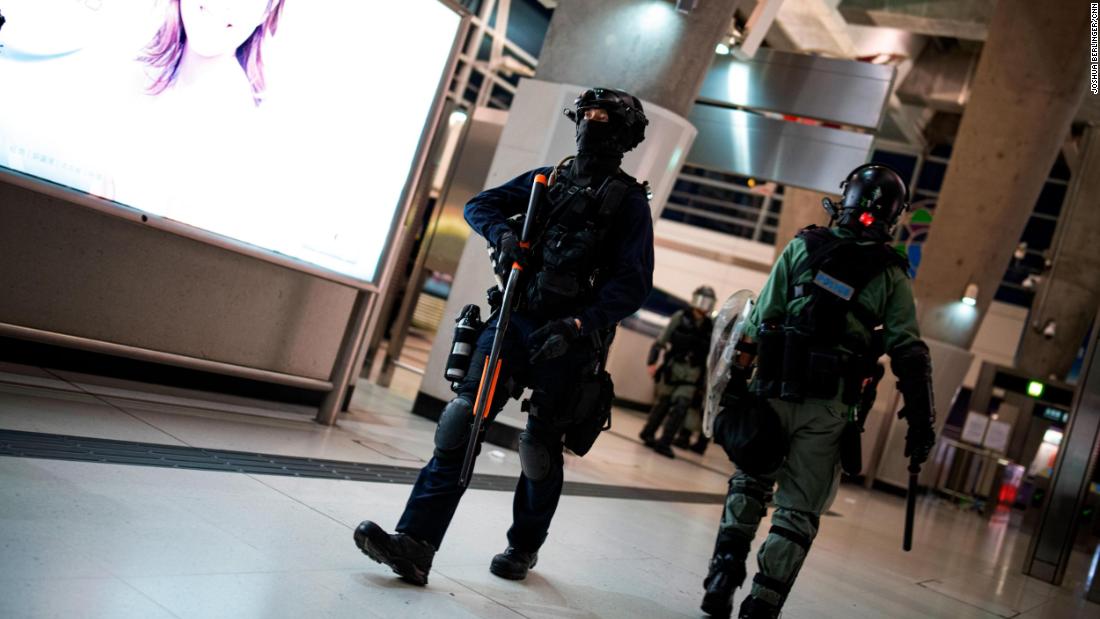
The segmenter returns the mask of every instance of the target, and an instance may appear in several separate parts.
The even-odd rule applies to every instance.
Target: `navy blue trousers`
[[[587,338],[580,338],[563,357],[534,364],[529,363],[528,338],[541,324],[514,313],[502,349],[502,366],[495,397],[491,407],[489,423],[497,416],[510,396],[507,386],[510,382],[533,389],[532,401],[540,413],[528,416],[526,431],[533,440],[546,447],[551,457],[550,473],[536,482],[521,473],[517,483],[513,503],[513,523],[507,534],[508,544],[520,550],[531,552],[538,550],[545,540],[562,491],[563,477],[562,441],[563,429],[552,421],[555,407],[563,406],[584,372],[593,370],[596,358],[594,347]],[[459,482],[464,451],[437,452],[418,475],[396,530],[439,548],[464,491]],[[496,328],[492,322],[479,338],[467,377],[458,390],[459,396],[474,402],[484,364],[491,348]],[[484,440],[485,423],[478,443]]]

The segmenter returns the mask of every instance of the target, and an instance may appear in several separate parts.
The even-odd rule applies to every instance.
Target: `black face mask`
[[[609,122],[591,121],[587,119],[581,118],[577,125],[576,140],[578,153],[597,156],[621,157],[621,153],[615,143],[613,128]]]
[[[581,118],[577,125],[576,141],[577,145],[577,168],[580,173],[587,176],[604,176],[610,174],[619,167],[623,156],[614,140],[614,133],[612,125],[608,122],[593,121]]]

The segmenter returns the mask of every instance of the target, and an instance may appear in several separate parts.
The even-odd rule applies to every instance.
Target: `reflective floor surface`
[[[504,549],[512,494],[493,490],[469,490],[435,561],[428,588],[412,588],[361,554],[352,544],[352,528],[365,517],[392,528],[408,496],[408,485],[0,456],[0,617],[697,617],[702,585],[721,505],[565,495],[537,567],[523,583],[501,580],[487,572],[492,555]],[[1049,586],[1019,573],[1028,539],[1001,514],[985,519],[934,498],[921,499],[914,552],[901,551],[902,498],[845,484],[827,517],[783,617],[880,617],[1023,618],[1100,616],[1100,606],[1081,599],[1089,557],[1077,556],[1063,587]],[[407,398],[362,382],[349,414],[333,429],[313,424],[309,409],[185,391],[0,363],[0,429],[415,467],[430,457],[434,424],[410,414]],[[618,412],[614,426],[585,458],[567,457],[567,481],[721,494],[731,467],[719,449],[670,461],[647,450],[635,438],[643,420],[635,413]],[[520,471],[515,453],[488,445],[478,463],[478,472],[514,476]]]

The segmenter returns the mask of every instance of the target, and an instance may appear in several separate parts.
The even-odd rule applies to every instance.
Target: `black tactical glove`
[[[751,375],[751,368],[740,368],[732,364],[729,369],[729,379],[725,387],[721,401],[721,405],[723,409],[736,402],[739,398],[743,398],[749,394],[748,389],[748,385]]]
[[[918,341],[911,345],[891,351],[891,368],[898,380],[898,389],[903,395],[905,404],[898,416],[907,420],[908,430],[906,435],[905,456],[910,458],[913,464],[920,465],[928,459],[935,442],[934,421],[935,417],[930,356],[926,344]]]
[[[506,280],[514,264],[519,264],[521,268],[526,267],[529,254],[529,249],[521,246],[520,238],[512,231],[507,231],[501,237],[495,249],[494,256],[494,269],[501,279]]]
[[[529,346],[530,362],[535,363],[541,361],[556,359],[566,354],[572,342],[578,338],[580,334],[574,318],[566,318],[559,320],[553,321],[534,331],[529,338],[528,342]]]
[[[648,354],[646,364],[647,366],[651,366],[656,365],[658,360],[659,360],[660,354],[663,349],[664,348],[655,342],[651,347]]]
[[[908,419],[908,426],[904,455],[911,459],[912,463],[918,466],[926,462],[935,443],[936,435],[931,423],[931,419],[917,415],[910,417],[912,413],[907,405],[899,412],[899,416]]]

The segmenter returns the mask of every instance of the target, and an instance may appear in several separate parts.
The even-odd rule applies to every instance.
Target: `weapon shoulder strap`
[[[559,201],[551,217],[570,228],[583,228],[594,224],[597,235],[601,239],[606,235],[629,192],[643,187],[631,177],[621,171],[610,176],[596,189],[579,185],[571,178],[569,170],[562,170],[559,177],[566,179],[570,187],[561,189]]]
[[[599,234],[602,239],[614,220],[618,215],[622,205],[628,194],[632,191],[638,191],[645,192],[644,185],[631,176],[620,169],[606,181],[598,194],[601,198],[600,207],[596,216],[596,222],[599,228]]]

